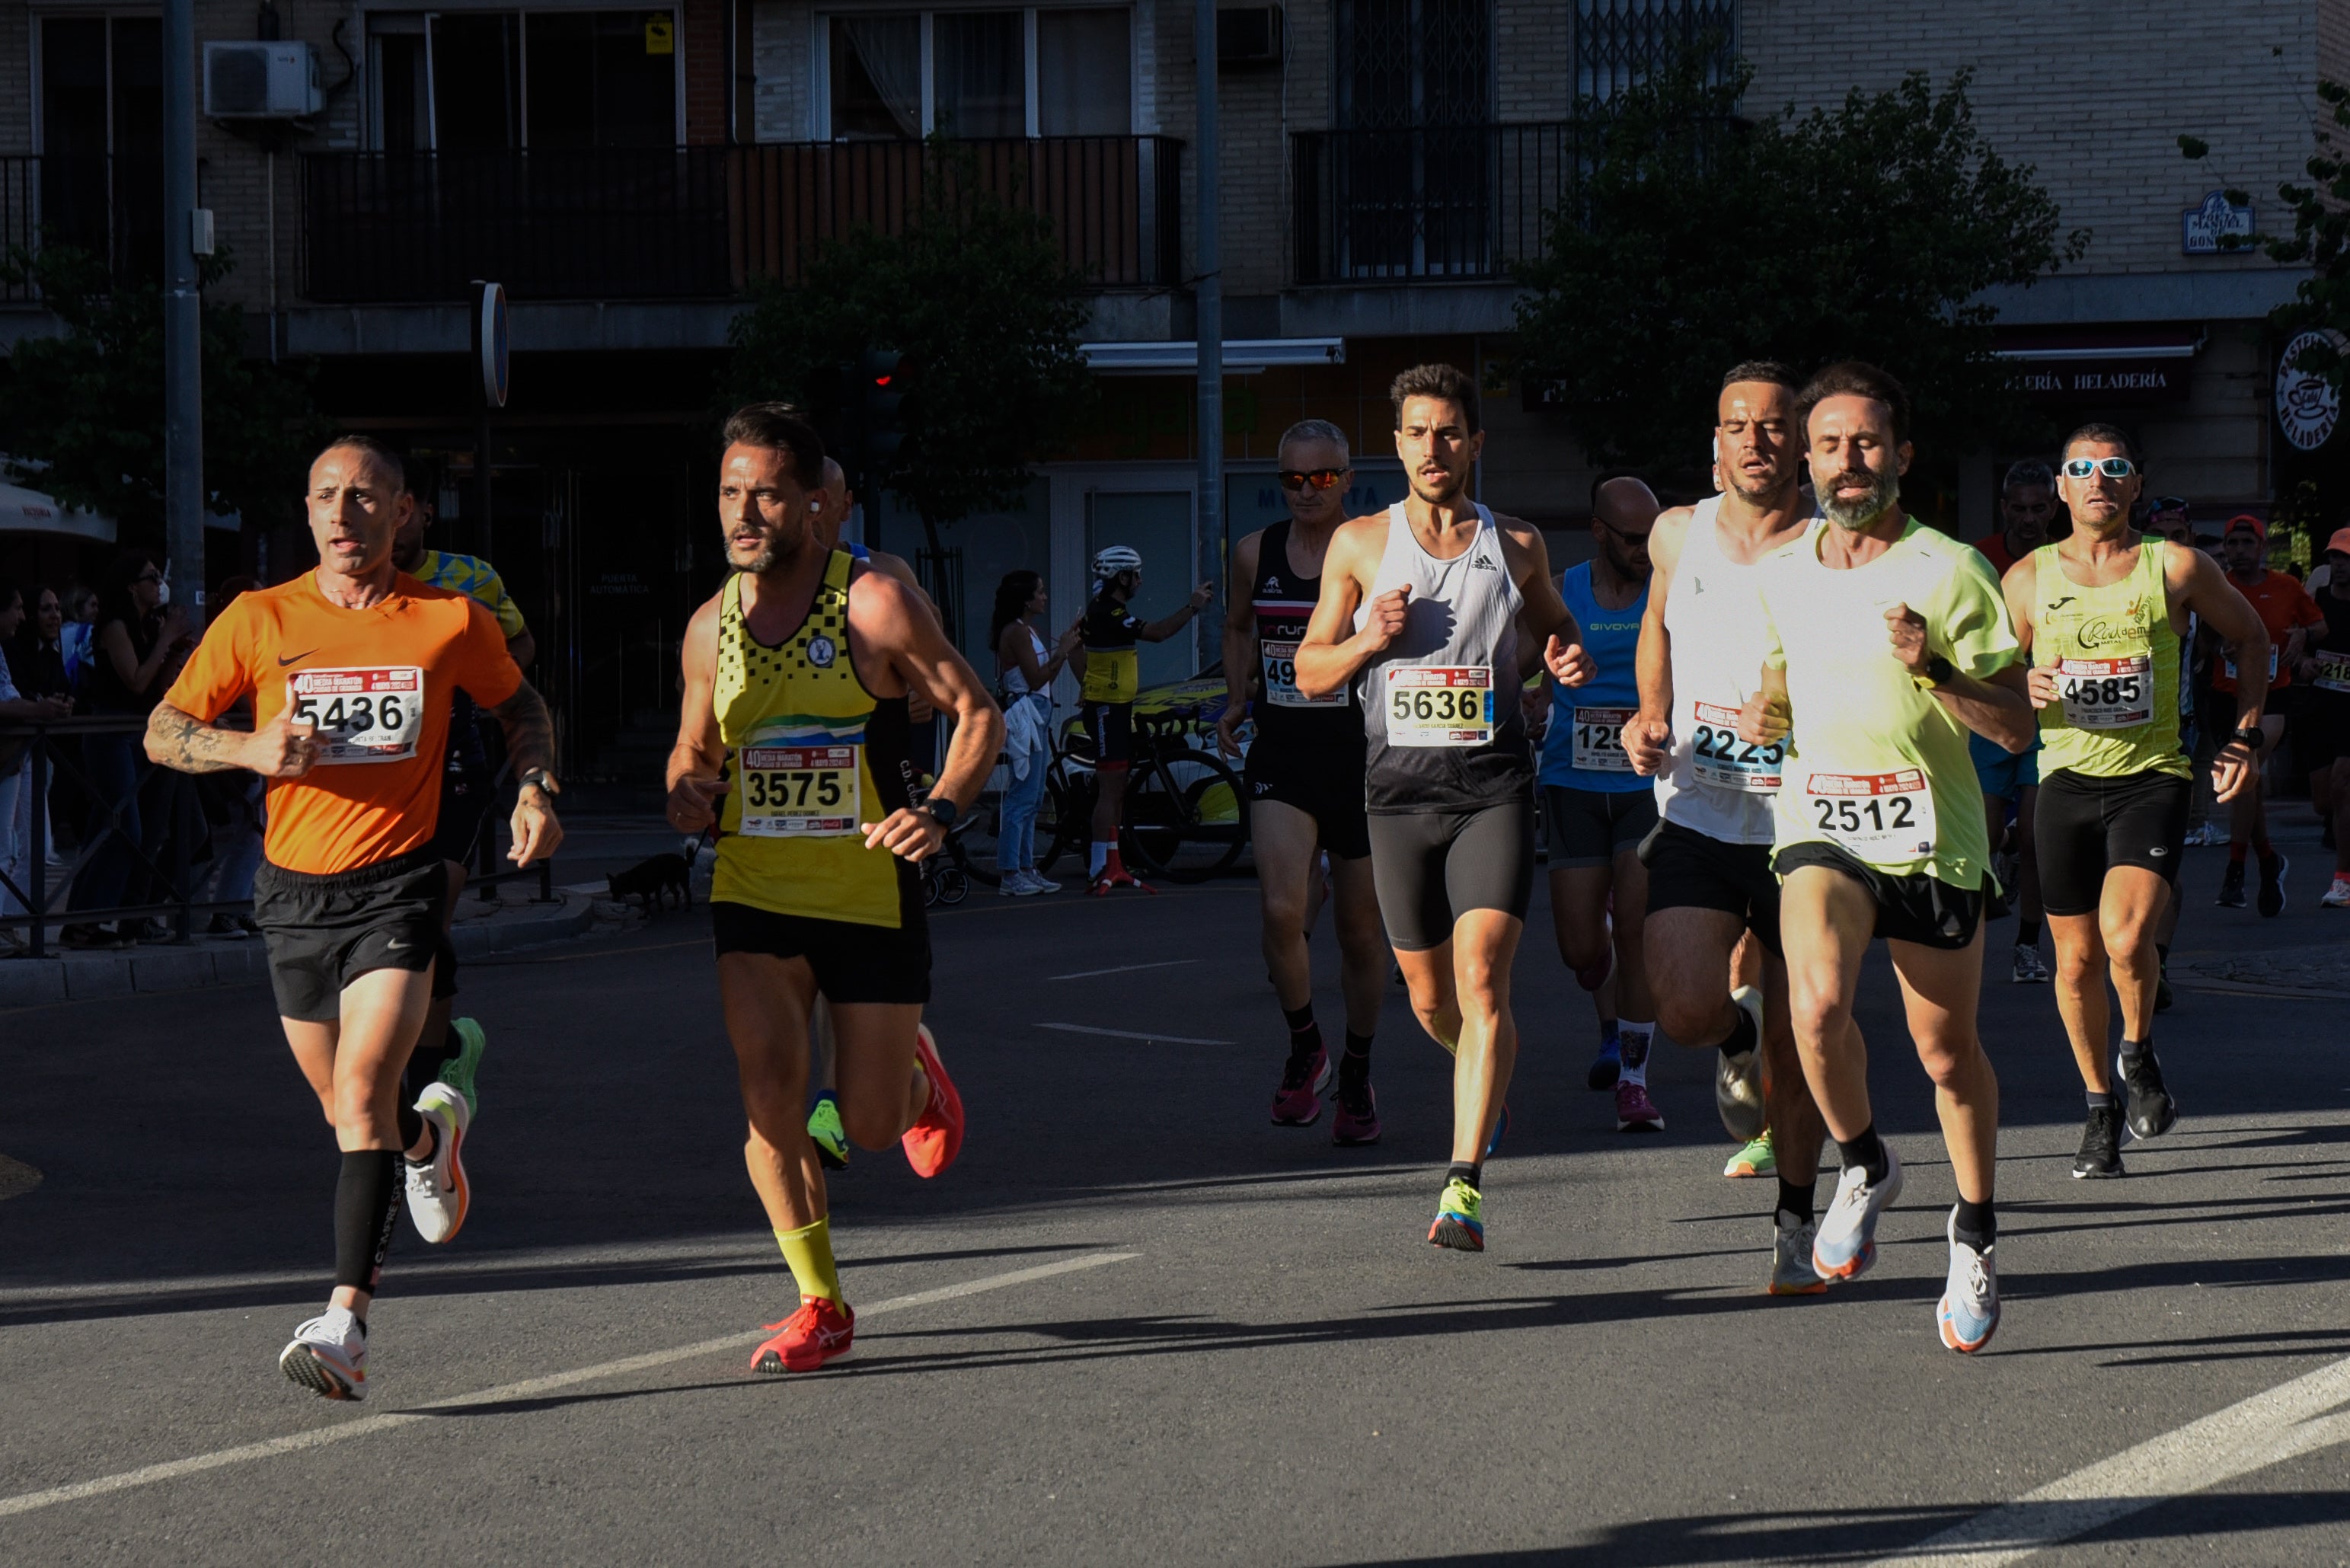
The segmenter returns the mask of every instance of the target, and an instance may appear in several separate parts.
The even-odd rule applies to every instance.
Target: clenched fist
[[[283,710],[267,724],[255,731],[245,744],[245,767],[265,778],[292,779],[303,777],[317,762],[319,753],[314,721],[293,719],[291,706]]]

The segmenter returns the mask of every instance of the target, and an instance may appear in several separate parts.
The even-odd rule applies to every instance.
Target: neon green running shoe
[[[473,1018],[455,1018],[451,1025],[463,1043],[460,1054],[443,1064],[437,1080],[456,1090],[467,1103],[469,1117],[479,1115],[475,1075],[486,1047],[486,1034],[482,1025]]]
[[[1464,1179],[1454,1178],[1449,1180],[1440,1202],[1440,1211],[1427,1237],[1431,1245],[1481,1252],[1484,1247],[1482,1220],[1482,1195]]]
[[[847,1168],[850,1149],[835,1092],[828,1089],[820,1092],[808,1117],[807,1131],[816,1148],[820,1161],[827,1168],[844,1169]]]
[[[1727,1179],[1773,1177],[1778,1168],[1770,1131],[1766,1127],[1763,1132],[1748,1142],[1724,1167],[1723,1174]]]

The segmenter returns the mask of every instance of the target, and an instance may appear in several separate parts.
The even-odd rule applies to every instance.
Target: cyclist
[[[1116,887],[1144,887],[1123,867],[1117,843],[1131,754],[1132,706],[1139,685],[1138,643],[1165,641],[1201,611],[1213,597],[1213,584],[1201,582],[1184,606],[1156,621],[1146,623],[1128,607],[1141,584],[1141,556],[1128,545],[1111,545],[1098,551],[1092,564],[1095,589],[1082,620],[1084,649],[1080,698],[1082,718],[1095,752],[1097,798],[1093,815],[1089,860],[1090,893],[1102,896]]]
[[[1369,1073],[1369,1052],[1387,980],[1387,962],[1364,806],[1364,731],[1359,699],[1352,684],[1319,699],[1305,698],[1295,684],[1295,656],[1320,596],[1323,566],[1334,531],[1342,524],[1352,457],[1343,431],[1317,419],[1291,426],[1278,444],[1279,479],[1291,515],[1234,544],[1229,581],[1248,590],[1229,595],[1222,643],[1228,701],[1218,724],[1218,745],[1227,755],[1239,756],[1238,725],[1253,716],[1256,732],[1244,762],[1251,842],[1259,875],[1262,950],[1289,1033],[1289,1052],[1272,1102],[1274,1125],[1307,1127],[1317,1119],[1333,1067],[1315,1014],[1308,936],[1326,862],[1346,1010],[1345,1045],[1337,1064],[1332,1141],[1345,1147],[1376,1143],[1381,1132]]]

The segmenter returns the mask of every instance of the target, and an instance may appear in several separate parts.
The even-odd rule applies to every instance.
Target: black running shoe
[[[2088,1111],[2079,1148],[2071,1174],[2075,1179],[2119,1178],[2126,1174],[2119,1152],[2120,1116],[2113,1106],[2097,1106]]]
[[[2245,867],[2241,862],[2230,862],[2224,872],[2222,885],[2216,901],[2220,908],[2243,908],[2247,904],[2244,889]]]
[[[2127,1124],[2134,1137],[2142,1140],[2157,1137],[2171,1128],[2178,1119],[2178,1107],[2167,1089],[2155,1053],[2150,1049],[2135,1056],[2126,1054],[2120,1059],[2127,1102]]]
[[[2258,911],[2263,918],[2273,918],[2282,911],[2284,902],[2283,879],[2289,866],[2288,858],[2281,854],[2263,855],[2260,860],[2261,880],[2257,901]]]

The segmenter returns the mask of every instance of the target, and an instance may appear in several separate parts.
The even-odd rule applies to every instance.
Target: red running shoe
[[[783,1322],[763,1325],[766,1329],[782,1331],[758,1346],[751,1361],[751,1372],[766,1375],[814,1371],[827,1362],[848,1355],[853,1344],[854,1313],[843,1303],[815,1295],[803,1295],[800,1308]]]
[[[1292,1052],[1285,1063],[1283,1075],[1273,1099],[1271,1122],[1279,1126],[1311,1126],[1321,1113],[1320,1092],[1329,1084],[1333,1069],[1326,1046],[1318,1044],[1309,1053]]]
[[[1333,1144],[1341,1147],[1364,1147],[1378,1143],[1381,1136],[1381,1125],[1378,1114],[1375,1093],[1367,1074],[1361,1082],[1358,1096],[1350,1092],[1350,1086],[1342,1080],[1334,1103]]]
[[[916,1175],[928,1179],[937,1176],[953,1163],[963,1142],[965,1118],[961,1096],[945,1071],[928,1025],[918,1025],[917,1056],[931,1086],[929,1105],[901,1137],[901,1146]]]

